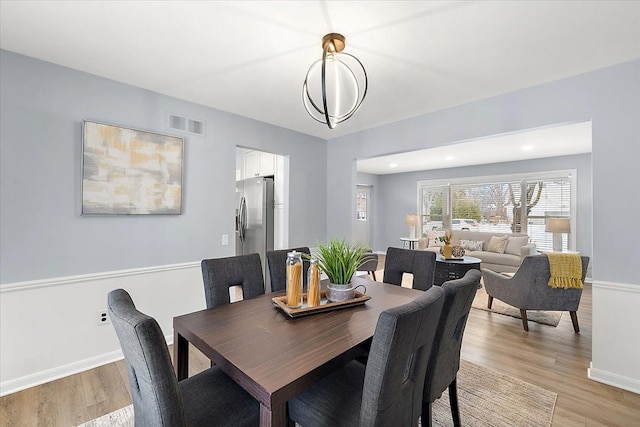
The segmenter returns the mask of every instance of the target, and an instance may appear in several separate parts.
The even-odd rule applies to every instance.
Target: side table
[[[414,238],[413,238],[404,237],[399,239],[403,242],[403,248],[405,249],[409,249],[413,250],[417,249],[417,245],[420,239]]]
[[[441,255],[436,255],[436,262],[434,280],[434,285],[441,286],[444,282],[462,278],[468,270],[475,269],[480,270],[481,264],[481,259],[469,256],[465,256],[461,258],[450,259],[446,259]]]

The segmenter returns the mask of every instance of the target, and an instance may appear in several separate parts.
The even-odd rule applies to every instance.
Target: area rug
[[[472,303],[472,308],[521,319],[520,310],[494,298],[492,305],[492,309],[487,309],[487,304],[488,296],[483,287],[477,291],[476,295]],[[559,323],[561,318],[562,312],[558,311],[545,311],[527,310],[527,319],[530,321],[556,327]]]
[[[534,427],[543,426],[547,427],[551,425],[557,394],[542,388],[487,368],[462,360],[457,378],[459,407],[462,426],[468,427],[502,427],[525,426]],[[447,390],[440,399],[433,403],[432,409],[434,426],[453,426]]]
[[[515,426],[546,427],[551,425],[557,394],[539,387],[461,359],[461,366],[457,377],[459,406],[462,425],[470,427],[511,427]],[[133,410],[131,405],[81,425],[81,427],[133,427]],[[433,404],[433,425],[438,427],[453,426],[447,391],[442,397]]]

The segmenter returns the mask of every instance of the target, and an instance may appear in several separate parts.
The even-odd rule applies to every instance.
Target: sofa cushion
[[[438,246],[439,247],[444,245],[444,242],[442,242],[437,238],[444,236],[446,232],[443,230],[436,230],[434,231],[430,231],[427,233],[428,243],[428,247],[434,247]]]
[[[459,243],[465,250],[474,251],[483,251],[484,241],[480,240],[475,241],[471,240],[467,240],[461,239]]]
[[[525,234],[484,232],[472,231],[453,231],[451,241],[452,245],[458,245],[463,240],[471,241],[475,242],[480,241],[484,242],[483,247],[484,250],[476,251],[466,249],[466,255],[481,259],[482,262],[481,267],[489,269],[499,272],[513,272],[517,271],[523,256],[529,255],[532,249],[535,253],[535,244],[526,243],[530,237]],[[522,239],[513,241],[512,245],[518,246],[524,240],[526,244],[521,247],[521,251],[516,254],[507,253],[487,252],[488,245],[492,237],[505,237],[504,245],[505,243],[504,251],[509,242],[509,238],[516,238],[521,237]],[[420,249],[439,253],[442,243],[437,241],[433,243],[439,245],[425,248],[421,244]],[[435,239],[437,236],[442,234],[442,230],[434,230],[440,233],[430,235],[428,236]],[[423,240],[427,241],[426,236]]]
[[[509,236],[501,236],[503,237],[492,236],[487,246],[486,251],[490,252],[494,252],[500,254],[504,254],[508,241]]]
[[[428,239],[425,237],[421,237],[423,238],[419,238],[418,245],[418,249],[421,250],[425,250],[428,246]]]
[[[509,254],[499,254],[494,252],[483,251],[471,252],[465,254],[482,259],[483,268],[485,268],[484,264],[503,265],[514,266],[516,267],[520,265],[521,261],[521,257]]]
[[[528,237],[513,237],[509,236],[507,244],[504,253],[509,254],[521,256],[521,248],[528,243]]]

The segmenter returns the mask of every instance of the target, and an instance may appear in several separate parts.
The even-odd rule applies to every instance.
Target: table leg
[[[188,341],[178,333],[174,331],[174,367],[176,376],[178,381],[180,381],[188,377],[189,362],[188,345]]]
[[[260,426],[263,427],[282,426],[282,427],[286,426],[286,403],[274,406],[270,409],[263,404],[260,405]]]

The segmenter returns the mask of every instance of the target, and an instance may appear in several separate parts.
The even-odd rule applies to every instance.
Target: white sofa
[[[482,241],[482,250],[470,250],[465,248],[465,255],[475,257],[482,260],[481,267],[498,272],[516,272],[525,256],[537,254],[535,243],[529,243],[529,237],[525,234],[498,233],[488,232],[464,231],[453,231],[451,242],[452,245],[460,245],[461,240],[476,242]],[[439,253],[442,243],[436,241],[437,236],[444,232],[440,230],[427,232],[427,237],[420,239],[418,247],[421,250],[427,250]],[[507,243],[503,253],[488,251],[489,242],[493,236],[499,237],[508,236]]]

